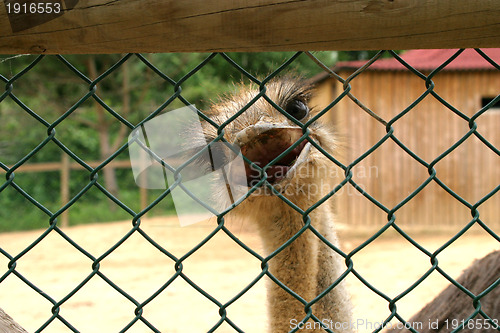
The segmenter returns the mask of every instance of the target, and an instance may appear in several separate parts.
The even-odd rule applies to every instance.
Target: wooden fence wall
[[[390,139],[353,169],[354,180],[371,195],[387,207],[393,208],[426,180],[430,176],[426,169]],[[456,115],[430,95],[393,125],[395,136],[405,145],[429,164],[469,131],[468,123]],[[437,177],[469,203],[475,203],[500,183],[499,157],[474,135],[436,164]],[[387,121],[391,119],[407,107],[425,91],[425,81],[407,71],[367,71],[351,82],[353,95]],[[426,188],[396,213],[398,223],[409,225],[463,225],[472,219],[471,211],[435,183],[431,182]],[[468,71],[439,73],[434,79],[436,93],[469,117],[482,108],[482,97],[496,97],[500,84],[500,74],[495,71],[472,72]],[[329,116],[336,130],[343,139],[344,149],[343,163],[350,163],[369,149],[386,134],[385,127],[362,110],[346,97],[330,111]],[[387,222],[387,214],[358,193],[352,186],[348,185],[341,194],[337,203],[346,223],[360,225],[382,225]],[[478,132],[496,147],[500,147],[500,108],[488,111],[477,119]],[[319,85],[316,103],[324,107],[343,91],[342,85],[332,78]],[[500,197],[498,193],[479,207],[480,217],[492,225],[500,225]],[[351,73],[341,72],[341,76],[346,78]]]

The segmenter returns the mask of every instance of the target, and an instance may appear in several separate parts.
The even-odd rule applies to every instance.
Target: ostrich
[[[337,283],[339,277],[345,272],[344,258],[329,247],[308,228],[303,233],[269,261],[269,271],[274,277],[299,296],[303,303],[293,297],[278,284],[272,281],[268,287],[268,301],[271,332],[287,332],[295,328],[303,328],[308,332],[325,332],[319,323],[311,320],[301,323],[307,314],[305,302],[310,302],[333,284],[338,283],[311,307],[312,314],[335,332],[351,332],[351,308],[350,299],[343,282]],[[314,122],[308,128],[310,135],[276,163],[266,169],[267,182],[271,184],[292,203],[304,211],[324,197],[333,187],[334,163],[310,143],[315,143],[331,154],[335,152],[337,142],[330,129],[318,122]],[[335,230],[335,218],[329,201],[324,202],[305,217],[262,184],[258,189],[233,210],[229,215],[248,218],[257,225],[266,254],[270,254],[296,235],[310,218],[311,226],[337,248],[338,242]],[[225,140],[238,146],[244,156],[260,167],[264,167],[303,136],[303,130],[261,97],[243,113],[224,128]],[[266,95],[298,122],[305,123],[312,117],[308,104],[312,87],[298,78],[287,77],[270,81],[266,86]],[[245,88],[211,107],[205,114],[220,125],[225,122],[255,97],[259,91]],[[245,164],[246,178],[249,188],[257,184],[263,177],[256,167]],[[204,124],[204,133],[208,143],[217,136],[217,128],[209,124]]]

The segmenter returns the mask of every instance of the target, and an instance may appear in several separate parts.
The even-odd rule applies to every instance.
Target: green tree
[[[74,107],[89,91],[91,85],[88,81],[98,80],[95,95],[106,105],[106,109],[92,97],[83,102],[66,118],[55,127],[57,139],[78,156],[87,161],[106,159],[125,143],[130,128],[121,123],[107,108],[112,110],[134,125],[155,111],[173,109],[184,105],[178,98],[169,104],[165,104],[175,93],[176,83],[183,79],[181,97],[203,110],[219,95],[232,90],[236,81],[250,82],[246,77],[220,54],[181,53],[176,54],[146,54],[141,57],[132,54],[124,63],[120,62],[124,55],[70,55],[63,58],[82,74],[78,76],[61,57],[47,56],[38,61],[33,68],[11,83],[6,83],[37,59],[35,55],[12,56],[0,56],[0,80],[4,82],[6,88],[24,104],[19,105],[14,98],[4,95],[0,102],[0,162],[9,166],[19,161],[47,137],[47,127]],[[261,79],[278,68],[296,53],[293,52],[266,52],[262,53],[227,53],[226,55],[252,75]],[[44,173],[24,178],[35,188],[31,190],[51,202],[58,202],[59,185],[56,177]],[[285,71],[296,73],[308,78],[323,70],[305,54],[301,54]],[[119,197],[128,195],[122,192],[136,186],[132,182],[124,184],[117,181],[117,170],[108,167],[103,170],[104,183],[109,192]],[[33,156],[27,163],[60,161],[61,148],[50,142]],[[333,66],[337,60],[347,60],[371,55],[357,52],[315,52],[316,56],[328,66]],[[185,76],[209,57],[211,61],[190,76]],[[77,191],[81,186],[73,177],[70,185]],[[151,63],[163,74],[159,75],[151,67]],[[126,152],[117,158],[128,159]],[[0,202],[7,199],[0,192]],[[107,71],[116,65],[114,72]],[[18,199],[8,198],[9,202],[13,202]],[[37,115],[29,115],[28,109]]]

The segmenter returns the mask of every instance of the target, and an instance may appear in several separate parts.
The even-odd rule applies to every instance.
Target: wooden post
[[[70,163],[69,156],[63,152],[61,159],[60,180],[61,206],[62,206],[68,203],[69,199],[70,174]],[[67,209],[60,215],[61,227],[69,227],[69,217]]]
[[[50,1],[40,0],[39,3],[51,3],[52,14],[38,12],[35,7],[34,13],[14,13],[14,3],[27,2],[6,0],[0,10],[0,54],[38,53],[47,54],[121,53],[126,52],[161,52],[266,51],[401,49],[432,48],[500,47],[500,1],[470,0],[306,0],[300,1],[278,0],[262,0],[258,1],[236,0],[202,1],[198,0],[140,0],[109,1],[105,0],[82,1],[66,0]]]
[[[27,333],[27,331],[11,318],[8,314],[4,312],[4,310],[0,308],[0,332],[5,333]]]

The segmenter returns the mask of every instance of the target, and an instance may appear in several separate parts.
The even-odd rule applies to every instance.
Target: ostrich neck
[[[300,236],[269,261],[269,272],[308,303],[332,284],[346,270],[342,258],[331,249],[309,230],[305,230]],[[303,216],[280,200],[270,202],[268,219],[259,219],[258,223],[266,254],[269,255],[295,235],[304,225]],[[272,280],[268,289],[268,298],[271,332],[287,332],[295,328],[306,315],[304,304],[292,296]],[[349,299],[342,282],[311,307],[313,314],[321,321],[336,332],[349,332],[351,330],[334,328],[335,323],[350,323],[350,304]],[[334,245],[339,245],[333,226],[333,214],[325,203],[310,214],[311,224],[317,230]],[[303,326],[306,332],[325,332],[311,319]]]

